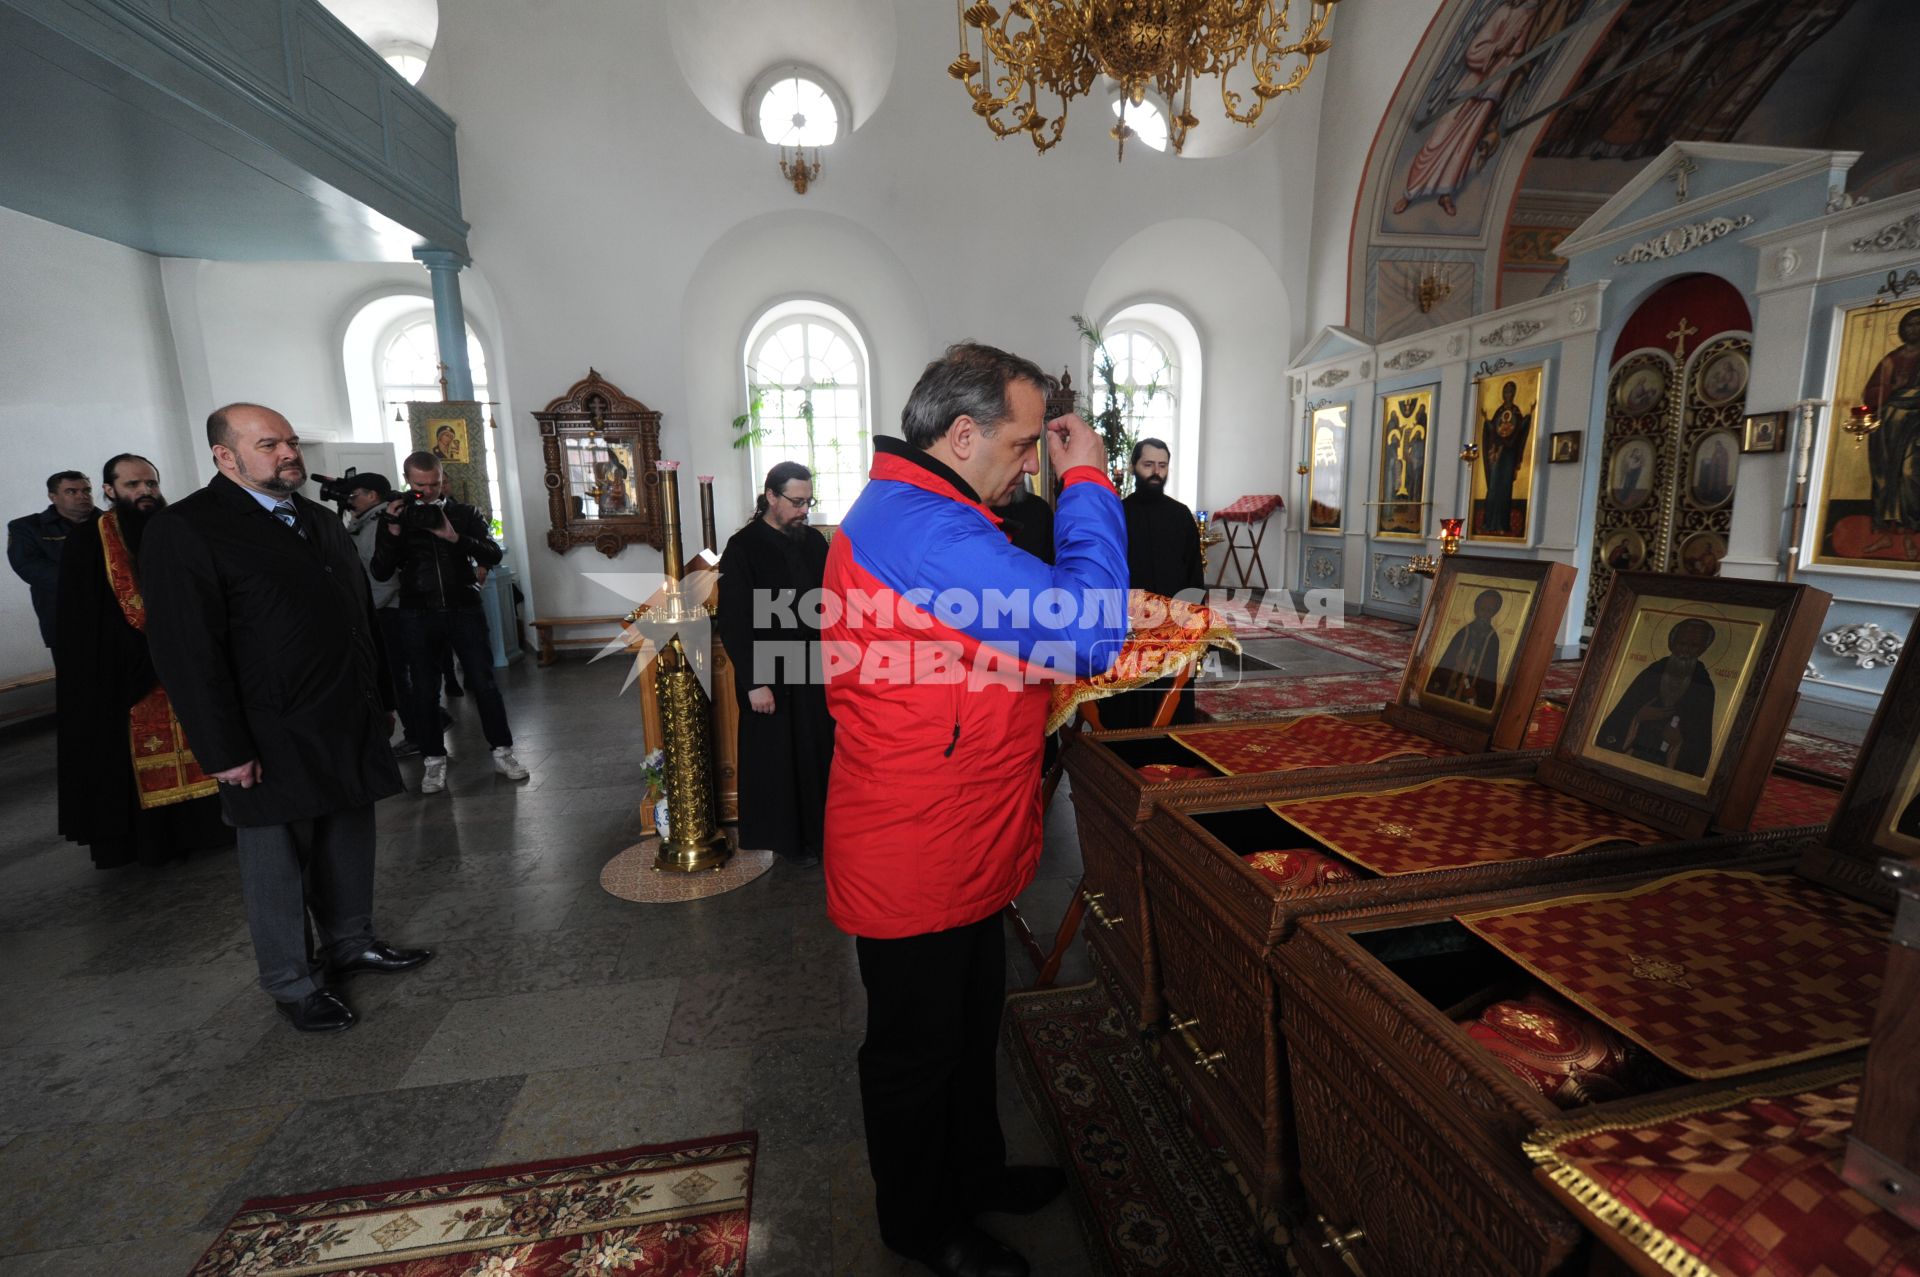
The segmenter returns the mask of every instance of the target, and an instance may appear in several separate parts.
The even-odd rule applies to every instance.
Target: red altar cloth
[[[1663,1062],[1693,1079],[1720,1078],[1827,1056],[1867,1042],[1887,957],[1888,915],[1795,877],[1767,877],[1742,871],[1702,870],[1675,875],[1631,890],[1561,898],[1536,905],[1459,915],[1459,921],[1569,1000],[1644,1046]]]
[[[1525,779],[1448,776],[1380,792],[1299,799],[1268,804],[1277,815],[1340,856],[1382,875],[1395,875],[1477,864],[1563,856],[1608,843],[1648,844],[1667,840],[1661,831]]]
[[[1216,521],[1243,522],[1260,522],[1284,507],[1283,497],[1278,494],[1245,495],[1223,508],[1212,512],[1211,518]]]
[[[1846,1185],[1839,1174],[1858,1099],[1858,1065],[1759,1087],[1551,1123],[1526,1140],[1527,1153],[1588,1216],[1595,1232],[1616,1235],[1669,1273],[1692,1277],[1916,1277],[1920,1274],[1920,1234]]]

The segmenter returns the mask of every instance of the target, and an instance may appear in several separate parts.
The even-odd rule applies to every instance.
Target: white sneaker
[[[523,780],[528,778],[530,771],[515,758],[510,747],[496,747],[491,751],[495,771],[511,780]]]
[[[424,761],[424,770],[420,792],[424,794],[440,793],[445,789],[446,781],[447,758],[443,755],[426,757]]]

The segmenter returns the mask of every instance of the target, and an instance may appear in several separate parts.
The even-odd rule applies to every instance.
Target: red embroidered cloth
[[[1543,700],[1538,702],[1528,728],[1523,747],[1529,749],[1551,749],[1556,742],[1565,722],[1566,710],[1560,705]]]
[[[1222,730],[1175,732],[1172,739],[1231,776],[1350,764],[1370,763],[1405,757],[1438,757],[1453,753],[1448,747],[1374,719],[1354,720],[1325,715],[1307,715],[1301,717],[1252,723]]]
[[[1305,834],[1345,858],[1385,876],[1485,863],[1557,857],[1611,842],[1647,844],[1666,840],[1660,831],[1527,780],[1445,777],[1380,792],[1304,799],[1268,804],[1273,811]]]
[[[1312,887],[1329,883],[1356,880],[1361,876],[1347,866],[1330,857],[1312,851],[1262,851],[1243,858],[1247,865],[1279,885],[1292,889]]]
[[[1704,869],[1677,875],[1627,891],[1567,897],[1530,906],[1460,915],[1458,920],[1570,1000],[1638,1042],[1665,1063],[1692,1078],[1706,1079],[1732,1076],[1844,1051],[1867,1042],[1887,955],[1888,915],[1800,879]]]
[[[1920,1276],[1920,1234],[1846,1185],[1839,1173],[1858,1098],[1857,1065],[1836,1081],[1832,1071],[1786,1083],[1795,1092],[1778,1095],[1779,1086],[1703,1096],[1686,1102],[1549,1124],[1526,1141],[1527,1153],[1588,1213],[1595,1232],[1615,1232],[1669,1273],[1690,1277],[1910,1277]]]
[[[1748,825],[1749,830],[1763,831],[1829,824],[1839,804],[1840,791],[1777,773],[1769,776]]]
[[[1227,506],[1212,513],[1213,521],[1259,522],[1285,506],[1280,494],[1258,494],[1243,496]]]
[[[1053,685],[1045,732],[1055,733],[1075,715],[1080,704],[1142,687],[1197,663],[1209,647],[1218,646],[1238,653],[1240,646],[1229,627],[1210,608],[1140,590],[1129,591],[1129,630],[1119,655],[1107,672],[1093,678]]]

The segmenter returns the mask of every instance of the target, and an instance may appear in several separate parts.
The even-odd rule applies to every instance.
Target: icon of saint
[[[1711,757],[1716,688],[1702,657],[1717,636],[1714,627],[1704,619],[1690,618],[1677,622],[1667,635],[1668,657],[1649,666],[1634,678],[1601,725],[1596,741],[1597,747],[1690,774],[1704,777]]]
[[[1505,601],[1499,590],[1484,589],[1475,597],[1473,619],[1462,625],[1451,638],[1441,658],[1431,670],[1425,686],[1426,694],[1466,703],[1481,709],[1492,710],[1498,696],[1499,637],[1491,622]]]

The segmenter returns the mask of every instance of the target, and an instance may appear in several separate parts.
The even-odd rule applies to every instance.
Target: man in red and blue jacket
[[[1000,911],[1031,882],[1041,850],[1040,770],[1049,683],[1105,672],[1125,640],[1128,575],[1125,525],[1119,498],[1104,474],[1102,441],[1078,416],[1044,421],[1047,376],[1030,360],[967,342],[927,366],[902,413],[902,440],[876,437],[872,475],[830,544],[823,595],[823,661],[837,736],[826,814],[824,859],[830,917],[855,941],[869,1008],[859,1072],[880,1231],[888,1246],[941,1273],[977,1277],[1025,1277],[1025,1259],[973,1225],[985,1211],[1032,1212],[1058,1193],[1065,1178],[1054,1168],[1008,1167],[996,1104],[995,1052],[1005,990],[1005,945]],[[1057,508],[1053,566],[1013,547],[992,512],[1036,466],[1042,436],[1064,485]]]

